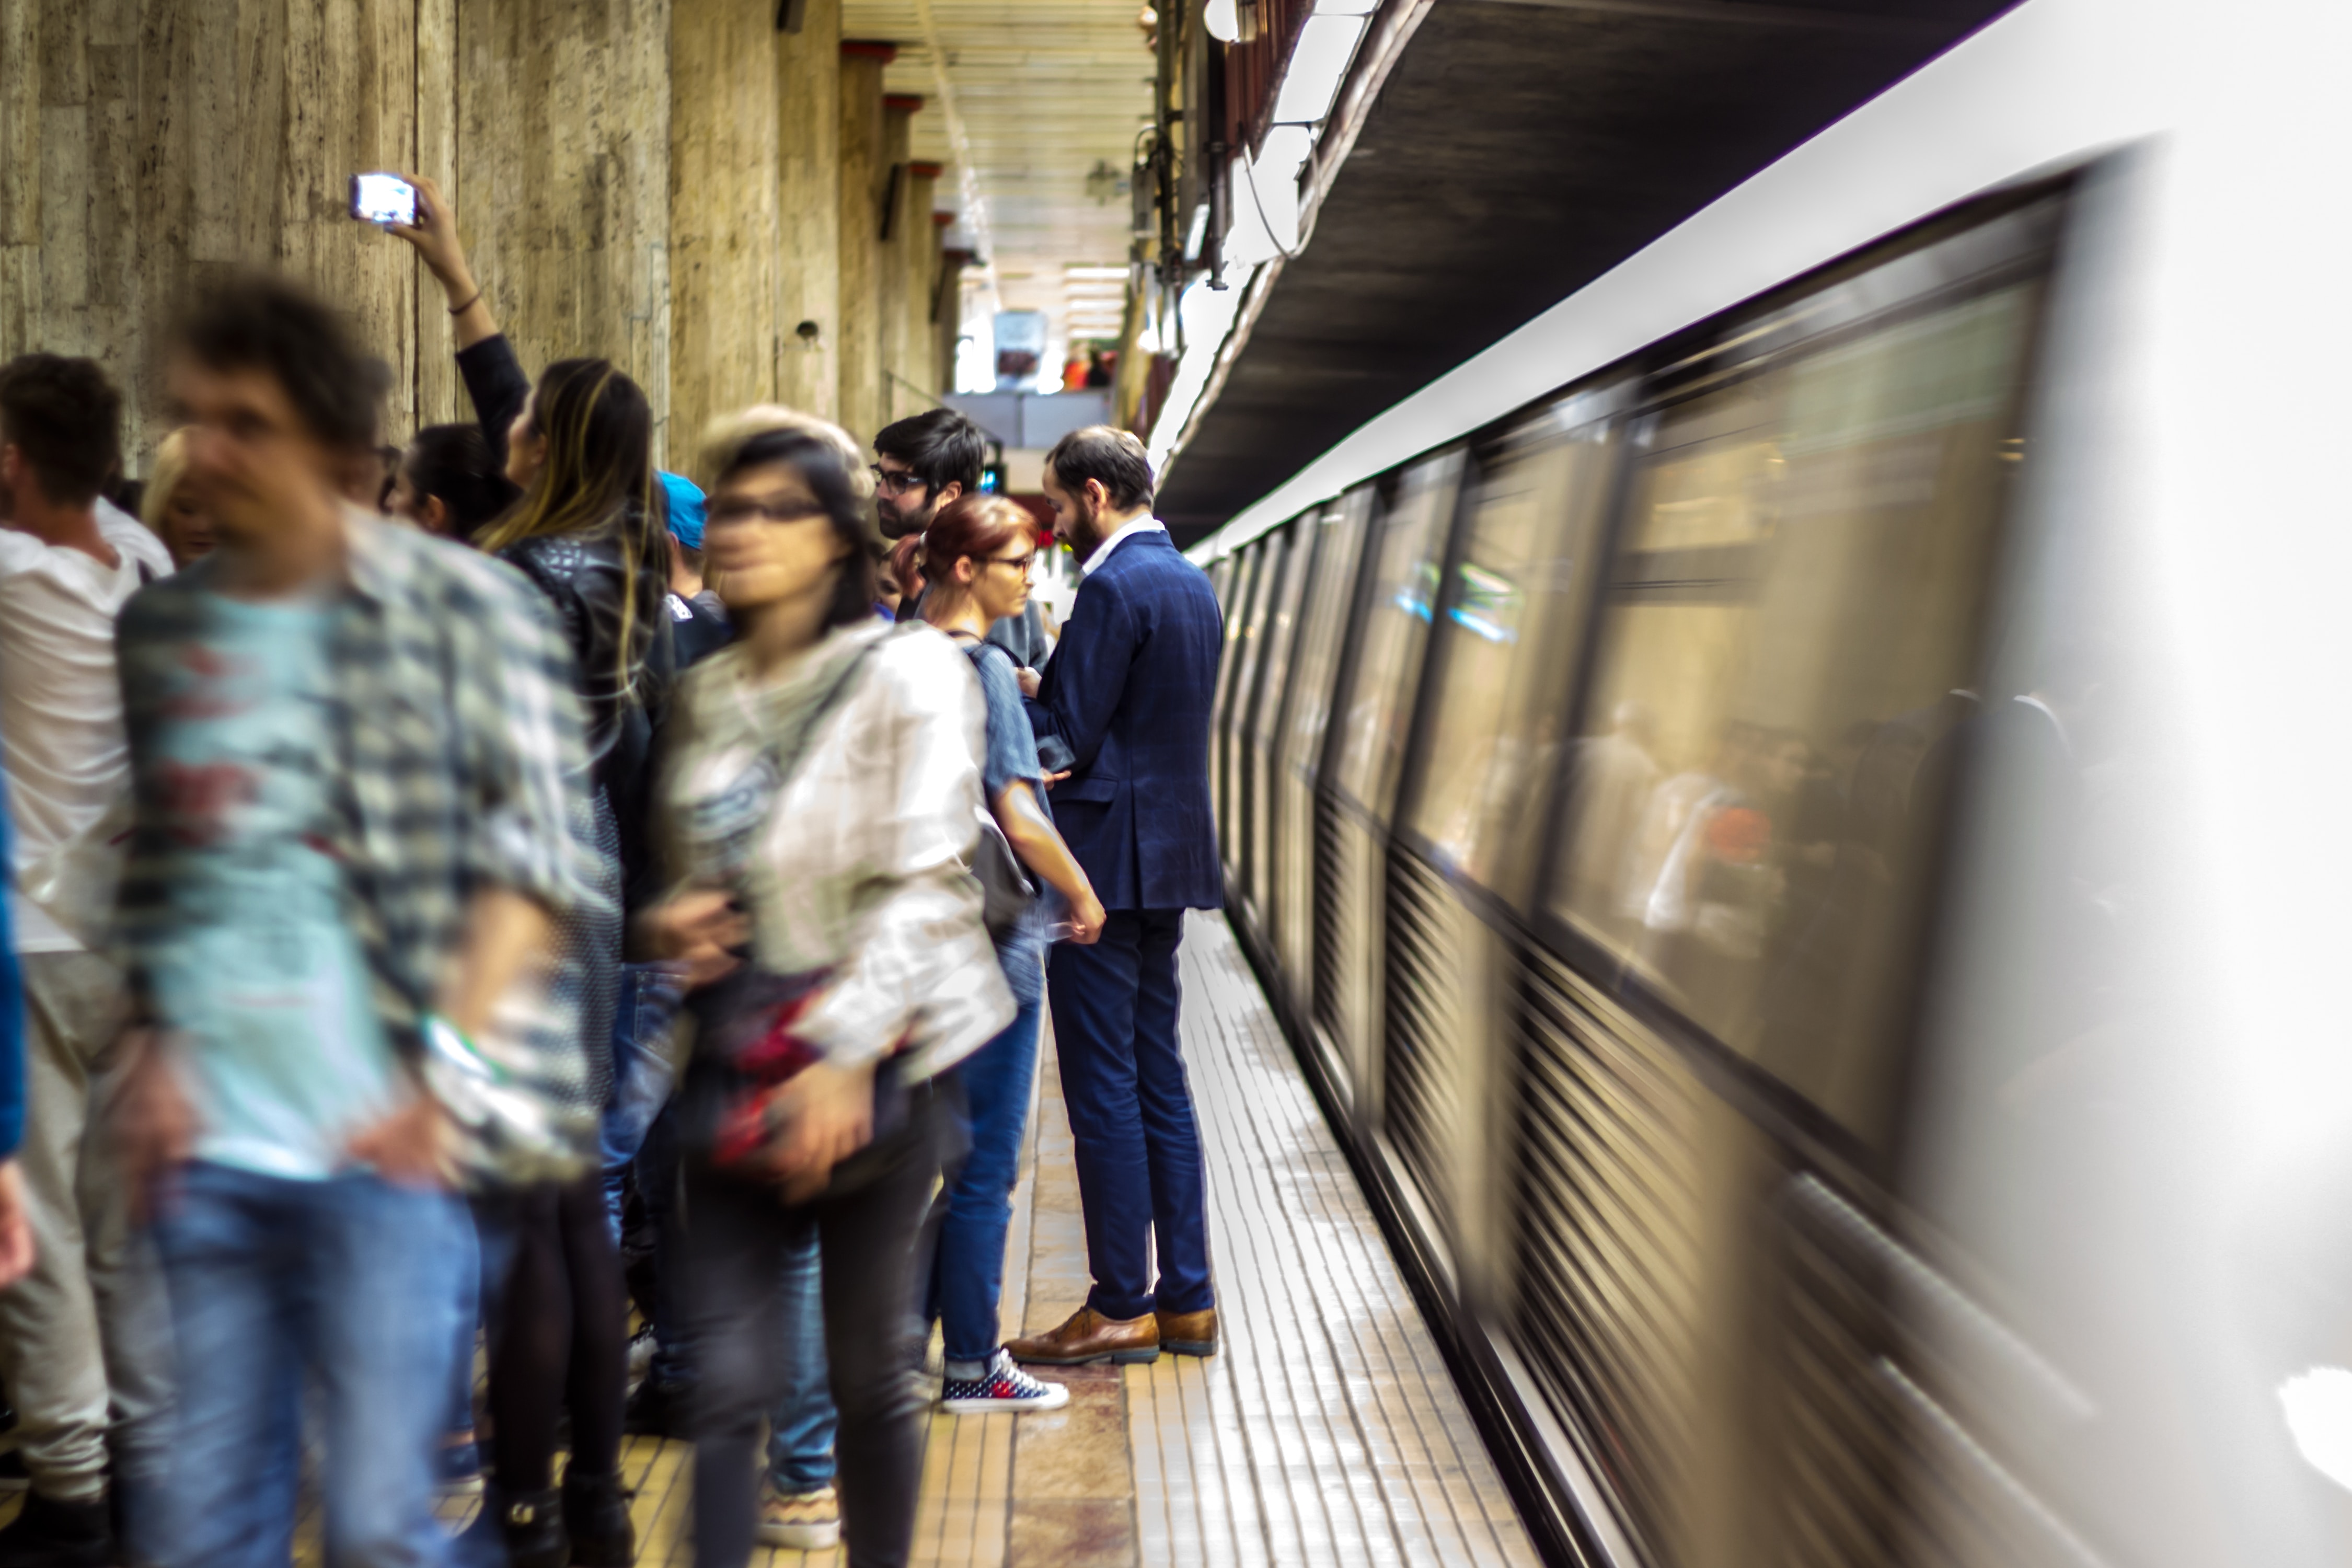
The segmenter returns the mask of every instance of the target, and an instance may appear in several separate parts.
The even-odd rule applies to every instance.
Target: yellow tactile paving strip
[[[1529,1568],[1537,1560],[1502,1485],[1354,1181],[1221,916],[1193,916],[1182,952],[1184,1043],[1208,1160],[1212,1235],[1224,1346],[1213,1358],[1162,1357],[1155,1365],[1053,1372],[1073,1390],[1066,1409],[1020,1416],[930,1417],[914,1561],[944,1568],[1315,1568],[1377,1564]],[[1082,1302],[1088,1282],[1070,1141],[1049,1037],[1009,1240],[1003,1319],[1008,1333],[1050,1328]],[[632,1436],[623,1453],[646,1568],[682,1568],[691,1561],[689,1446]],[[843,1553],[770,1551],[755,1556],[755,1568],[831,1568]],[[296,1558],[307,1568],[319,1563],[315,1495],[306,1495]],[[453,1529],[469,1520],[477,1505],[468,1499],[444,1506]]]

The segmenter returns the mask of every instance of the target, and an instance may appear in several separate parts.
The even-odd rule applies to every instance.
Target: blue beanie
[[[706,515],[705,493],[688,479],[676,473],[658,471],[658,477],[667,493],[669,532],[688,550],[703,549]]]

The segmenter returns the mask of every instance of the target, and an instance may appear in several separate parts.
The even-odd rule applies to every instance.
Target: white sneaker
[[[787,1494],[776,1491],[772,1479],[762,1479],[756,1537],[764,1546],[808,1551],[830,1549],[839,1543],[840,1518],[836,1491],[831,1485],[806,1493]]]
[[[1037,1379],[1015,1364],[1006,1352],[1000,1348],[984,1366],[980,1376],[968,1378],[948,1376],[944,1380],[940,1408],[955,1414],[982,1414],[998,1411],[1034,1411],[1058,1408],[1069,1403],[1067,1386]]]

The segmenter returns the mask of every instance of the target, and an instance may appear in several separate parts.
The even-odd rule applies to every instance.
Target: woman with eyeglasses
[[[952,1128],[952,1091],[939,1077],[998,1036],[1016,1012],[986,932],[981,888],[967,869],[979,846],[984,718],[981,696],[951,643],[927,627],[883,626],[871,613],[876,578],[847,437],[808,425],[751,432],[718,454],[705,537],[739,639],[693,668],[677,703],[658,802],[673,894],[637,919],[640,944],[687,970],[697,1038],[679,1100],[689,1285],[699,1371],[695,1404],[694,1554],[699,1568],[742,1568],[757,1530],[755,1448],[763,1420],[793,1370],[772,1314],[788,1252],[813,1233],[820,1251],[824,1342],[838,1422],[837,1483],[849,1562],[860,1568],[898,1568],[910,1552],[922,1461],[922,1401],[910,1378],[913,1248]]]
[[[938,1243],[930,1265],[927,1309],[941,1321],[945,1363],[941,1408],[957,1415],[1053,1408],[1067,1403],[1066,1387],[1033,1377],[1013,1363],[997,1338],[1003,1259],[1028,1102],[1037,1059],[1050,900],[1041,897],[1026,916],[997,939],[997,956],[1020,1010],[1013,1023],[959,1067],[970,1120],[970,1157],[937,1199]],[[1067,940],[1089,944],[1100,935],[1105,915],[1088,879],[1055,827],[1046,802],[1046,781],[1012,656],[987,637],[991,627],[1026,608],[1037,552],[1036,528],[1025,510],[1001,496],[963,497],[940,510],[923,534],[902,541],[893,558],[911,572],[918,545],[924,583],[923,620],[960,644],[977,674],[988,711],[982,782],[991,811],[1019,860],[1067,907]]]

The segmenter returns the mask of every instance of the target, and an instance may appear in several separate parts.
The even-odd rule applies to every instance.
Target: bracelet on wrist
[[[484,290],[478,287],[463,304],[450,308],[448,313],[453,317],[460,316],[482,299]]]

